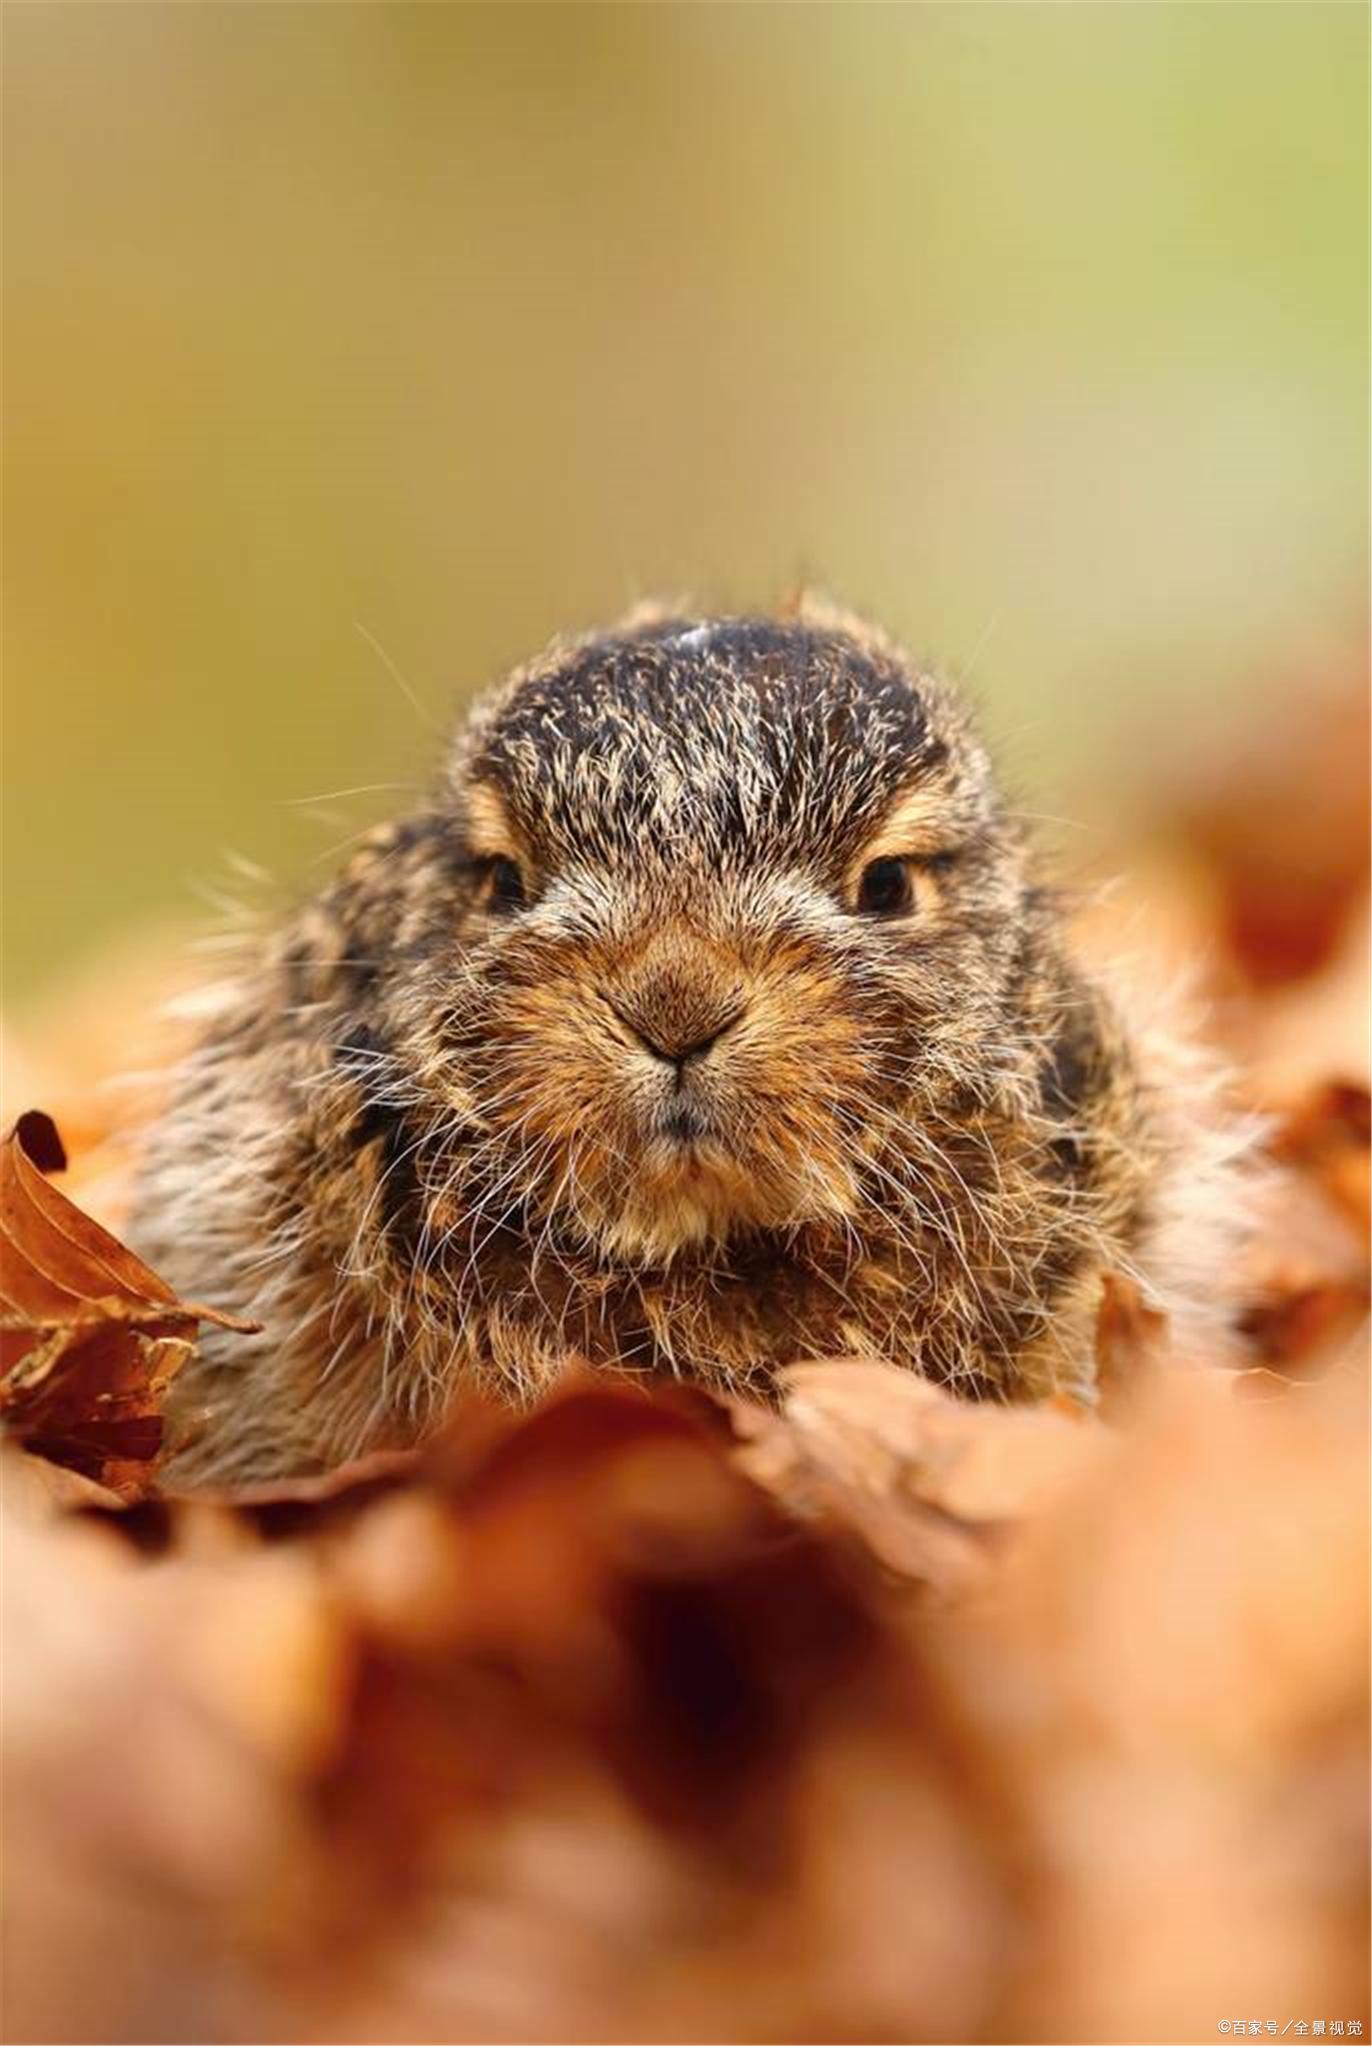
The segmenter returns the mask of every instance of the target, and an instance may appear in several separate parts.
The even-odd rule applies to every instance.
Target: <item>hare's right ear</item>
[[[649,598],[639,599],[613,624],[605,636],[609,638],[634,637],[653,633],[668,625],[698,617],[698,608],[687,595],[675,599]]]
[[[799,580],[788,588],[774,606],[774,616],[778,623],[819,623],[824,618],[837,618],[842,615],[838,606],[831,603],[825,593],[804,580]]]
[[[846,639],[871,655],[909,673],[912,665],[906,652],[892,636],[858,613],[840,604],[821,589],[801,584],[789,594],[778,608],[778,616],[812,630]]]

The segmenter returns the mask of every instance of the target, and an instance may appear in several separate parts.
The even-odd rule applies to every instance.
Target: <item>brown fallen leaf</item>
[[[1303,1375],[1331,1360],[1365,1320],[1369,1305],[1367,1280],[1336,1279],[1295,1286],[1252,1304],[1245,1312],[1241,1326],[1263,1363],[1286,1375]]]
[[[1368,1229],[1372,1224],[1372,1106],[1365,1086],[1345,1078],[1332,1078],[1294,1091],[1278,1091],[1270,1102],[1271,1130],[1267,1147],[1274,1164],[1266,1229],[1253,1244],[1244,1309],[1237,1324],[1258,1367],[1267,1371],[1270,1391],[1279,1380],[1308,1379],[1340,1364],[1365,1321],[1369,1303]]]
[[[113,1524],[122,1523],[129,1511],[118,1494],[76,1471],[0,1441],[0,1481],[9,1496],[17,1501],[34,1518],[58,1520],[88,1512],[105,1517]]]
[[[1336,1209],[1346,1215],[1364,1240],[1372,1223],[1372,1103],[1367,1086],[1345,1080],[1332,1080],[1311,1088],[1284,1118],[1270,1145],[1276,1159],[1312,1177]]]
[[[6,1433],[28,1450],[101,1484],[126,1499],[146,1493],[162,1449],[162,1406],[169,1384],[193,1349],[199,1321],[206,1318],[240,1330],[248,1325],[204,1307],[181,1303],[165,1281],[49,1183],[44,1173],[63,1170],[67,1159],[54,1123],[39,1110],[22,1114],[0,1144],[0,1413]]]
[[[986,1758],[1004,1791],[1007,1836],[1039,1843],[1022,1895],[1024,1941],[1008,1964],[1017,1978],[991,2039],[1095,2042],[1215,2038],[1218,2013],[1260,2012],[1340,2005],[1367,2025],[1367,1699],[1368,1529],[1366,1384],[1361,1372],[1330,1373],[1298,1398],[1248,1399],[1230,1371],[1180,1369],[1158,1373],[1114,1431],[1112,1454],[1023,1531],[986,1599],[946,1616],[967,1707],[987,1734]]]
[[[1167,1341],[1167,1316],[1147,1303],[1138,1284],[1119,1273],[1109,1273],[1103,1281],[1095,1333],[1097,1377],[1103,1411],[1110,1413],[1124,1400],[1136,1394],[1145,1379],[1151,1375],[1159,1363]]]
[[[853,1534],[890,1572],[941,1598],[961,1594],[983,1581],[1021,1518],[1039,1511],[1100,1455],[1105,1433],[1077,1408],[1071,1416],[1045,1406],[1006,1407],[968,1402],[895,1367],[854,1358],[802,1364],[786,1371],[781,1413],[739,1403],[734,1411],[743,1468],[788,1510]]]

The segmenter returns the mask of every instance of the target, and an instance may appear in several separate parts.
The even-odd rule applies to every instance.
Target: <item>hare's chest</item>
[[[781,1245],[737,1260],[676,1266],[658,1273],[592,1278],[525,1301],[523,1344],[542,1361],[541,1378],[552,1354],[579,1359],[593,1367],[695,1383],[716,1391],[765,1391],[786,1366],[808,1358],[856,1353],[917,1369],[919,1345],[928,1331],[928,1301],[914,1276],[879,1262],[836,1257],[831,1265],[796,1256]],[[499,1321],[508,1337],[508,1299]]]

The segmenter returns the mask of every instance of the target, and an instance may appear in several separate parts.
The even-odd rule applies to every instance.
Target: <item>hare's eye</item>
[[[869,863],[862,872],[857,893],[856,908],[862,914],[881,917],[893,917],[907,914],[914,907],[914,893],[908,862],[902,858],[891,856],[877,859]]]
[[[489,861],[486,868],[484,887],[485,906],[493,914],[507,914],[522,907],[526,900],[526,890],[520,869],[514,860],[504,856],[497,856]]]

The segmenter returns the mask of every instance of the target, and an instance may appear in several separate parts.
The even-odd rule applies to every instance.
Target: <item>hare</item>
[[[418,1440],[465,1386],[529,1402],[573,1362],[765,1397],[787,1363],[834,1353],[884,1359],[973,1397],[1092,1396],[1092,1331],[1105,1272],[1129,1271],[1184,1321],[1213,1316],[1214,1232],[1227,1226],[1223,1159],[1230,1145],[1208,1086],[1071,958],[1062,901],[1041,879],[959,695],[866,624],[809,600],[786,616],[703,619],[643,611],[608,633],[557,644],[475,707],[424,803],[366,838],[338,878],[264,939],[189,1057],[145,1160],[133,1240],[175,1285],[261,1321],[257,1337],[210,1329],[173,1402],[174,1479],[185,1484],[315,1471],[366,1449]]]

